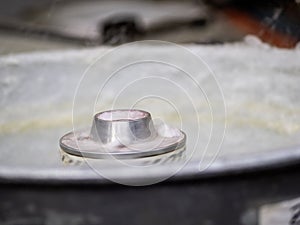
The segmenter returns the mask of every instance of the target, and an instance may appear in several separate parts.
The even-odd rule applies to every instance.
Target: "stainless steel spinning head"
[[[129,109],[124,110],[113,110],[97,113],[94,117],[92,128],[87,131],[77,131],[68,133],[60,139],[60,146],[62,150],[70,154],[92,158],[107,158],[111,157],[122,158],[138,158],[163,154],[185,147],[186,136],[183,132],[175,128],[171,128],[165,124],[160,124],[154,125],[150,113],[141,110]]]

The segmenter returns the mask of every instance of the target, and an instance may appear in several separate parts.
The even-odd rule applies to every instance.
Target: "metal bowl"
[[[99,224],[102,220],[111,223],[117,222],[121,224],[130,217],[131,224],[163,224],[167,222],[178,224],[194,224],[198,222],[209,224],[219,224],[223,222],[234,224],[258,224],[260,208],[263,204],[299,196],[300,122],[299,73],[299,50],[281,50],[250,42],[237,44],[214,46],[186,46],[203,58],[214,70],[225,97],[227,109],[226,125],[226,135],[219,154],[215,157],[215,152],[203,154],[208,137],[207,131],[210,126],[209,112],[204,110],[199,117],[202,130],[193,130],[195,119],[190,116],[188,107],[183,115],[186,129],[188,153],[194,147],[190,144],[198,131],[200,138],[195,148],[196,152],[181,169],[163,184],[137,189],[132,187],[116,186],[108,179],[102,177],[87,165],[67,166],[62,163],[58,141],[61,136],[72,128],[72,106],[76,88],[85,68],[97,57],[105,52],[107,48],[76,51],[40,53],[7,56],[0,59],[1,82],[0,141],[1,155],[0,153],[1,210],[14,210],[15,214],[1,215],[0,220],[6,222],[16,218],[32,218],[32,214],[38,215],[38,219],[49,222],[54,215],[70,224],[77,224],[71,219],[80,218],[78,224]],[[130,183],[151,180],[169,175],[178,164],[169,162],[145,170],[120,167],[103,163],[96,166],[110,178]],[[175,124],[173,114],[164,107],[157,107],[153,104],[144,107],[155,116],[160,115],[168,122]],[[85,127],[91,123],[91,113],[83,107],[81,112],[77,111],[76,120],[80,126]],[[91,88],[78,97],[83,101],[97,90],[97,84],[92,81],[87,85]],[[217,111],[214,125],[217,130],[225,121]],[[163,51],[148,46],[134,51]],[[211,93],[211,104],[217,104],[219,99]],[[205,73],[200,79],[203,86],[208,85]],[[73,201],[76,199],[88,203],[75,206]],[[198,107],[206,106],[200,98],[196,100]],[[184,106],[184,100],[177,98],[178,104]],[[205,170],[201,170],[201,165],[208,165]],[[153,70],[153,66],[149,65],[146,69]],[[174,209],[171,214],[166,209]],[[178,82],[183,79],[175,76]],[[73,211],[68,213],[69,206]],[[105,62],[108,67],[110,62]]]

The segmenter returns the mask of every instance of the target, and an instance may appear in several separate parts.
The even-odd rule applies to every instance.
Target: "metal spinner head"
[[[91,158],[109,158],[113,157],[118,158],[139,158],[163,154],[174,151],[185,146],[186,136],[183,132],[178,129],[170,127],[163,123],[154,125],[150,113],[141,110],[129,109],[123,110],[113,110],[97,113],[94,117],[92,128],[86,131],[76,131],[65,134],[60,140],[60,145],[61,149],[69,154]]]

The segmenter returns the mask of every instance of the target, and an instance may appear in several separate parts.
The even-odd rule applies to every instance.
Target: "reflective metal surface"
[[[66,152],[74,155],[93,158],[109,158],[113,157],[120,158],[129,158],[129,159],[153,156],[175,151],[180,148],[184,148],[186,138],[184,133],[178,129],[169,127],[165,124],[153,124],[150,113],[140,110],[130,109],[128,110],[111,110],[98,113],[94,116],[93,125],[90,131],[77,131],[71,132],[63,136],[60,140],[60,147]]]

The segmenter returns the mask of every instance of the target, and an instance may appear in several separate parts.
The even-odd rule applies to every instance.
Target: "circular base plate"
[[[120,158],[136,158],[147,157],[167,153],[183,147],[185,146],[186,138],[185,133],[177,129],[171,128],[167,128],[173,132],[164,132],[169,135],[165,136],[159,133],[153,138],[133,143],[127,144],[109,145],[105,145],[98,142],[92,139],[89,134],[89,131],[75,132],[70,132],[63,136],[60,140],[60,146],[62,150],[70,154],[84,157],[93,158],[113,158],[111,157]]]

